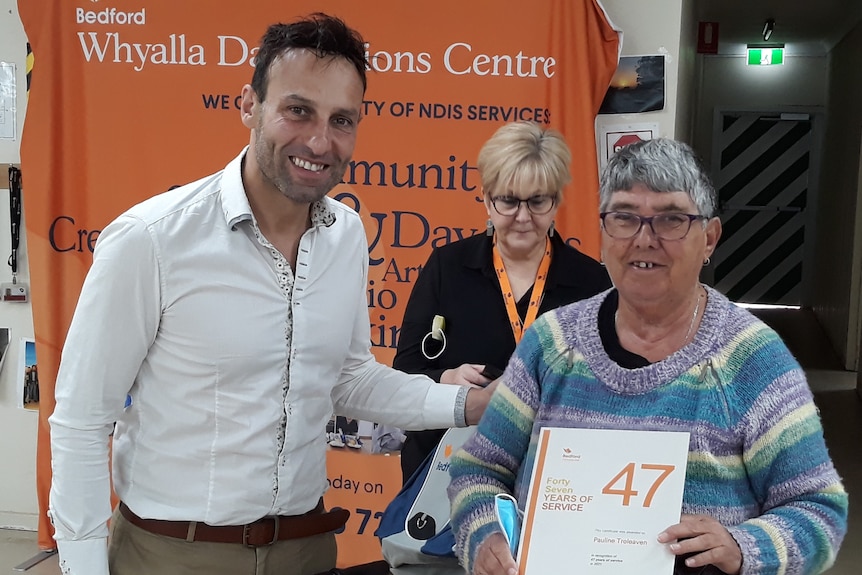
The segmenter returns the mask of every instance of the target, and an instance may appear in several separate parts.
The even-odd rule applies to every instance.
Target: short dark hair
[[[261,39],[259,49],[255,57],[255,67],[251,85],[260,100],[265,100],[268,85],[270,68],[275,59],[290,49],[307,49],[318,57],[343,58],[352,64],[360,75],[364,91],[366,87],[366,70],[365,41],[357,31],[350,28],[339,18],[322,13],[315,13],[289,24],[278,23],[270,26]]]

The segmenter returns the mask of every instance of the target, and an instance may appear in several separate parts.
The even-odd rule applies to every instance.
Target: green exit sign
[[[761,66],[780,65],[784,63],[784,48],[748,48],[747,53],[747,64],[754,66]]]

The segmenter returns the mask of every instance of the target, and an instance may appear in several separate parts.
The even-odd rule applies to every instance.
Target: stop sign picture
[[[600,136],[599,141],[600,149],[598,154],[602,170],[610,157],[626,145],[640,141],[645,141],[658,137],[659,131],[659,127],[657,123],[639,123],[635,124],[618,124],[603,126],[598,126]]]
[[[613,144],[611,148],[612,153],[616,153],[623,147],[629,144],[634,143],[639,141],[643,141],[651,138],[641,138],[636,132],[631,134],[626,134],[619,137]]]

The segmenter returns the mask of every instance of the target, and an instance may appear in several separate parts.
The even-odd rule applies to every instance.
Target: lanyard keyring
[[[445,320],[443,316],[435,315],[432,321],[432,327],[430,332],[423,337],[420,346],[423,356],[430,360],[436,359],[445,351],[446,345],[446,337],[444,332],[445,326]],[[440,350],[435,354],[429,354],[426,350],[426,345],[429,337],[442,343]]]

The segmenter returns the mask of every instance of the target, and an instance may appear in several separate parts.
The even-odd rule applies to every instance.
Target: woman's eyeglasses
[[[708,216],[682,213],[665,213],[652,216],[642,216],[633,213],[612,211],[600,213],[603,228],[610,237],[617,239],[627,239],[637,236],[644,224],[648,224],[653,235],[659,239],[671,241],[683,239],[689,233],[692,223],[697,220],[704,221],[708,220]]]
[[[521,204],[525,204],[529,212],[535,215],[543,215],[549,213],[556,203],[556,196],[552,195],[536,195],[526,199],[522,199],[512,196],[499,196],[491,198],[491,202],[498,213],[504,216],[511,216],[516,214],[520,208]]]

